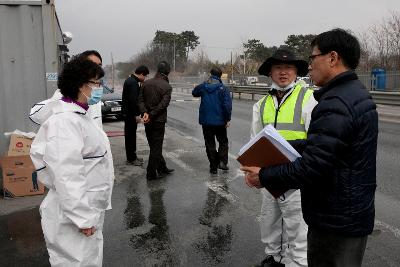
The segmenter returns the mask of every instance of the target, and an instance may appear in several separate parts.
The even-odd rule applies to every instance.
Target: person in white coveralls
[[[89,60],[75,58],[65,64],[59,76],[58,86],[62,95],[62,99],[44,101],[32,108],[30,118],[41,126],[32,144],[30,154],[38,174],[38,179],[50,190],[40,206],[41,222],[47,248],[52,266],[102,266],[103,252],[103,237],[102,232],[105,210],[111,209],[111,196],[114,178],[113,164],[109,141],[103,130],[96,126],[95,122],[87,113],[89,106],[96,104],[99,100],[98,94],[103,90],[100,79],[104,76],[104,72],[100,66]]]
[[[253,113],[251,133],[251,138],[256,135],[268,124],[273,125],[282,136],[301,154],[302,147],[298,147],[307,136],[307,130],[310,122],[312,110],[317,103],[314,98],[311,89],[305,88],[303,83],[297,81],[297,76],[305,76],[308,72],[308,62],[297,58],[291,51],[279,49],[261,65],[258,71],[260,75],[270,76],[272,80],[271,91],[253,106]],[[289,190],[281,196],[275,199],[265,188],[261,189],[262,201],[260,220],[261,240],[266,246],[265,250],[266,256],[260,266],[266,267],[283,266],[307,266],[307,226],[302,216],[300,190]]]

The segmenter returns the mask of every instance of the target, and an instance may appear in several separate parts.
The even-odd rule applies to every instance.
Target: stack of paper
[[[267,125],[265,128],[240,149],[237,160],[244,166],[264,167],[287,163],[294,160],[301,155],[283,138],[272,125]],[[284,189],[276,191],[269,190],[272,195],[277,198],[284,193],[288,189]]]

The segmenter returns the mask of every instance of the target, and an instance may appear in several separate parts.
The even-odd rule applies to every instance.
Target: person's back
[[[140,110],[143,115],[143,120],[145,128],[146,137],[148,141],[150,149],[149,161],[146,169],[147,173],[146,176],[147,180],[154,180],[162,178],[166,175],[171,174],[174,170],[167,167],[166,162],[162,154],[162,150],[165,130],[165,124],[167,120],[167,108],[171,99],[172,88],[169,84],[168,76],[170,72],[170,65],[165,61],[161,61],[157,67],[157,72],[154,78],[144,82],[139,95],[139,106]]]
[[[122,100],[122,113],[125,117],[129,116],[134,118],[136,116],[140,114],[137,104],[137,100],[139,95],[139,84],[137,80],[131,75],[125,81],[123,85]],[[133,88],[136,90],[129,90]]]
[[[201,97],[201,101],[199,111],[199,123],[202,125],[225,125],[227,121],[230,121],[230,111],[229,111],[231,104],[229,93],[229,91],[223,84],[221,80],[217,77],[211,76],[208,80],[203,83],[199,85],[193,90],[192,95],[196,97]]]
[[[195,97],[201,97],[201,102],[199,110],[199,122],[202,126],[203,134],[205,142],[207,156],[210,163],[210,174],[217,174],[217,168],[227,171],[230,168],[227,166],[228,160],[228,149],[229,151],[227,132],[227,127],[229,127],[231,116],[232,102],[229,91],[223,84],[220,78],[222,74],[222,70],[217,67],[213,67],[210,71],[211,76],[208,80],[194,88],[191,94]],[[219,146],[217,151],[216,146],[215,139],[217,139]]]
[[[158,74],[153,78],[148,80],[143,83],[142,90],[143,99],[142,100],[145,107],[153,121],[165,122],[167,118],[167,108],[169,104],[171,97],[172,88],[168,82],[162,75]]]

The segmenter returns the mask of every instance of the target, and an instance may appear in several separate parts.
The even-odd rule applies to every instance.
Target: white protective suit
[[[38,179],[50,190],[40,206],[41,222],[43,231],[52,266],[102,266],[103,250],[103,237],[102,232],[105,210],[111,209],[111,196],[114,178],[113,164],[109,141],[106,135],[87,114],[85,110],[78,105],[55,99],[50,99],[37,104],[32,108],[30,118],[41,126],[32,144],[30,154],[33,162],[38,172]],[[88,237],[81,233],[78,229],[94,227],[98,230],[93,235]]]
[[[266,244],[265,254],[274,256],[275,261],[283,263],[286,266],[307,266],[307,232],[308,228],[303,218],[301,207],[301,201],[300,190],[290,190],[276,200],[265,188],[261,189],[262,200],[261,213],[259,218],[261,234],[261,241]],[[251,138],[253,137],[263,129],[262,120],[260,113],[260,108],[261,100],[253,105],[253,112],[251,134]],[[305,129],[308,129],[311,118],[311,112],[317,103],[312,94],[302,111],[302,118],[305,123]],[[282,105],[286,98],[294,88],[294,86],[284,97],[281,102]],[[275,108],[279,106],[275,95],[273,96]]]
[[[102,118],[101,107],[102,103],[101,101],[93,105],[90,105],[88,110],[87,112],[90,118],[92,118],[101,129],[103,129],[102,122]],[[44,103],[55,100],[60,100],[62,97],[62,95],[59,89],[57,89],[54,93],[52,97],[48,100],[43,101],[37,104],[38,105],[42,105],[40,104]]]

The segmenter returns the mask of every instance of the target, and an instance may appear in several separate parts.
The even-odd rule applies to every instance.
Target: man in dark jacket
[[[221,80],[222,72],[218,67],[213,67],[210,72],[211,76],[208,80],[194,88],[191,94],[195,97],[201,97],[201,102],[199,110],[199,122],[202,126],[206,149],[207,156],[210,163],[210,173],[217,174],[217,168],[224,170],[228,170],[228,147],[227,128],[231,119],[232,102],[229,91],[223,84]],[[220,145],[217,152],[216,146],[215,137]]]
[[[165,160],[162,154],[162,149],[165,130],[165,124],[167,120],[167,108],[171,98],[172,88],[169,83],[168,75],[170,71],[170,67],[168,63],[163,61],[158,64],[156,76],[155,77],[144,82],[139,95],[139,105],[140,111],[143,115],[143,120],[145,127],[146,136],[150,147],[150,152],[147,170],[147,180],[153,180],[158,179],[163,177],[167,174],[171,173],[175,170],[167,168]]]
[[[318,103],[313,111],[304,150],[301,157],[291,163],[261,168],[253,167],[242,167],[246,174],[245,179],[250,186],[272,188],[301,188],[303,216],[309,227],[307,239],[308,243],[308,266],[344,266],[361,266],[368,235],[373,231],[375,211],[374,204],[376,184],[376,160],[378,129],[378,116],[375,105],[370,95],[358,78],[354,71],[358,65],[360,56],[360,47],[357,39],[340,28],[319,34],[311,43],[312,51],[309,68],[311,78],[317,86],[322,87],[313,94]]]
[[[138,99],[140,87],[139,83],[143,83],[146,77],[149,73],[148,67],[142,65],[137,67],[134,74],[130,75],[125,81],[123,85],[122,100],[122,113],[124,117],[124,125],[125,145],[127,161],[128,164],[132,164],[136,166],[141,166],[143,163],[143,159],[137,157],[136,150],[136,138],[137,124],[141,121],[140,116],[140,111],[138,105]]]

